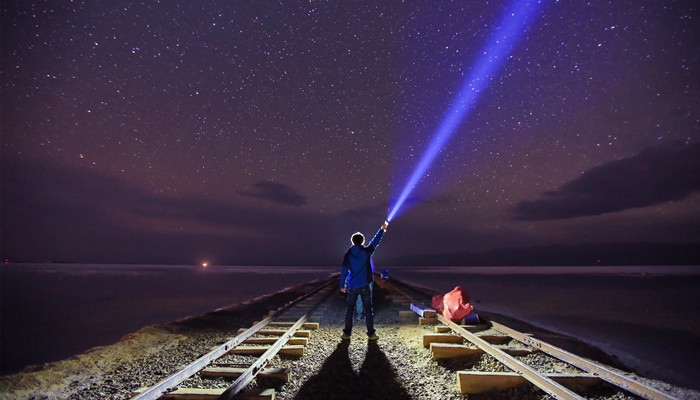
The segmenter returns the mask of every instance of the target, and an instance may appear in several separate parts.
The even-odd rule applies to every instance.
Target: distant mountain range
[[[615,243],[605,244],[556,245],[521,248],[504,248],[481,252],[462,252],[439,254],[418,254],[387,260],[387,264],[399,266],[517,266],[521,265],[540,266],[563,266],[570,265],[574,266],[597,265],[700,265],[700,243],[674,244],[646,243]]]

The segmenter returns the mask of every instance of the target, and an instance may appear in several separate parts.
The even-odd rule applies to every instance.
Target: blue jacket
[[[350,289],[358,288],[369,285],[370,282],[373,282],[371,259],[376,247],[378,246],[385,232],[380,228],[368,246],[358,245],[351,246],[347,251],[344,257],[340,278],[340,289],[344,288],[347,280],[347,288]]]

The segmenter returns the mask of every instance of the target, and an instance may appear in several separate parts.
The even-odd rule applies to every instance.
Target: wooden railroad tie
[[[429,346],[434,359],[456,358],[458,357],[462,357],[484,353],[481,349],[475,347],[471,347],[464,345],[460,345],[445,343],[431,343]]]
[[[273,344],[279,339],[275,337],[257,337],[255,338],[248,338],[242,343],[247,344],[254,344],[258,345]],[[298,337],[294,338],[290,338],[285,344],[292,345],[300,345],[304,346],[308,344],[308,338],[302,337]]]
[[[272,321],[267,324],[268,327],[290,327],[294,325],[294,322]],[[318,322],[305,322],[302,326],[302,328],[306,329],[311,330],[319,329],[320,325]],[[257,323],[261,321],[256,321],[253,325],[257,324]]]
[[[215,367],[207,367],[200,372],[202,376],[213,378],[223,377],[224,378],[231,378],[235,379],[242,375],[248,368],[236,367],[223,367],[217,366]],[[266,368],[257,373],[257,377],[272,379],[284,382],[285,383],[291,381],[291,370],[288,368]]]
[[[262,329],[255,332],[260,335],[281,336],[287,332],[285,330],[275,329]],[[303,337],[310,338],[310,330],[299,330],[294,333],[294,337]],[[243,328],[238,330],[237,334],[239,335],[248,330]]]
[[[453,343],[462,344],[464,340],[461,336],[455,335],[448,333],[442,333],[438,334],[423,334],[423,343],[424,347],[429,348],[431,343]]]
[[[489,326],[484,324],[480,324],[482,325],[460,325],[460,327],[470,332],[478,332],[483,331],[489,329]],[[435,332],[438,333],[448,333],[452,332],[452,328],[448,326],[442,325],[440,325],[435,327]]]
[[[257,346],[255,347],[235,347],[229,351],[230,354],[247,355],[260,355],[264,354],[264,353],[273,346]],[[292,356],[303,356],[305,347],[301,345],[287,345],[289,346],[284,346],[279,350],[279,354],[282,354]]]
[[[528,382],[526,378],[519,374],[507,372],[458,371],[458,383],[461,393],[466,394],[475,394],[482,393],[493,390],[505,390],[519,385]],[[599,377],[589,374],[566,375],[564,374],[546,374],[547,377],[569,388],[584,388],[602,382]]]
[[[214,400],[219,398],[226,389],[222,388],[209,389],[189,388],[180,388],[172,392],[162,395],[159,399],[168,400]],[[238,400],[274,400],[275,396],[275,389],[248,389],[250,390],[245,390],[238,394],[236,398]]]
[[[447,343],[436,343],[434,342],[429,345],[432,354],[435,359],[455,358],[484,353],[483,350],[477,347],[471,347],[466,345],[462,345]],[[526,348],[507,348],[500,348],[498,349],[512,356],[522,356],[530,354],[534,351]]]

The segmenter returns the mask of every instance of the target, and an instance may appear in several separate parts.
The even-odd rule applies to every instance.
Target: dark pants
[[[358,288],[349,289],[347,295],[347,299],[345,315],[345,326],[344,333],[350,335],[352,330],[353,322],[353,313],[354,313],[358,297],[361,296],[365,311],[365,318],[367,330],[367,335],[372,336],[375,332],[373,324],[373,318],[374,314],[373,311],[372,292],[370,286],[368,285]]]

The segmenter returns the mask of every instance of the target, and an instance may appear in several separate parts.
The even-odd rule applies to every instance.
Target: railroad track
[[[457,380],[461,392],[465,394],[474,394],[507,389],[520,385],[528,381],[556,399],[586,399],[579,392],[585,392],[587,387],[605,382],[645,399],[660,400],[672,400],[676,398],[605,367],[587,360],[543,341],[494,321],[479,325],[461,325],[450,320],[424,305],[426,301],[426,293],[397,285],[387,281],[381,283],[391,290],[400,293],[400,301],[411,301],[410,309],[420,317],[420,324],[436,324],[436,333],[423,335],[423,345],[429,347],[434,358],[452,358],[487,353],[513,372],[457,371]],[[553,374],[541,373],[526,363],[527,356],[536,352],[542,352],[572,366],[571,370],[576,370],[581,372]],[[510,343],[517,343],[511,347]]]
[[[669,395],[523,333],[493,321],[480,325],[463,325],[452,322],[423,305],[429,302],[433,293],[392,281],[377,280],[377,284],[388,292],[387,298],[406,309],[399,312],[399,317],[415,319],[417,313],[421,324],[435,324],[435,333],[423,334],[423,345],[429,348],[434,359],[452,358],[486,354],[506,366],[498,369],[513,372],[490,372],[463,370],[455,371],[459,390],[465,394],[476,394],[491,391],[505,390],[529,382],[556,399],[584,399],[586,393],[592,393],[589,386],[607,382],[639,397],[649,399],[675,399]],[[291,366],[286,362],[270,361],[277,353],[292,357],[302,356],[312,330],[319,328],[317,310],[329,305],[320,306],[336,288],[337,275],[320,283],[308,293],[269,313],[267,317],[248,328],[239,330],[236,337],[229,340],[152,387],[139,390],[134,394],[136,399],[275,399],[275,388],[290,380],[292,374],[290,368],[273,368]],[[539,357],[554,357],[572,366],[563,373],[542,373],[528,363],[528,356],[537,352]],[[221,378],[219,388],[199,389],[192,382],[204,378]],[[217,386],[206,383],[205,387]],[[250,385],[256,379],[256,385]]]
[[[133,400],[178,399],[219,399],[223,400],[238,399],[274,399],[274,389],[261,389],[243,390],[257,377],[284,382],[290,380],[291,372],[287,369],[266,367],[275,354],[302,357],[311,330],[319,328],[319,323],[310,321],[316,319],[313,313],[337,286],[337,274],[322,282],[314,289],[274,311],[261,321],[254,323],[252,327],[239,330],[238,335],[212,350],[152,387],[140,389],[134,395]],[[198,374],[203,377],[214,378],[221,377],[235,380],[228,388],[202,389],[186,387],[186,380]],[[244,365],[222,362],[230,354],[257,356],[255,361]]]

